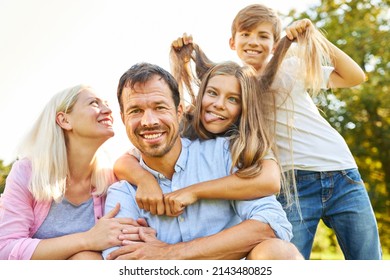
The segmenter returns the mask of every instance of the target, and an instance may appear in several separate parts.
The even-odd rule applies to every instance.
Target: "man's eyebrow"
[[[169,105],[166,101],[162,100],[157,100],[159,101],[153,101],[150,103],[154,106],[163,104],[164,105],[170,106]],[[130,104],[127,106],[127,110],[130,109],[143,107],[138,104]]]

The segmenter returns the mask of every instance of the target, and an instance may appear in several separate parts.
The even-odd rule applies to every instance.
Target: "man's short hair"
[[[134,65],[123,74],[120,79],[117,90],[117,96],[121,112],[123,112],[122,93],[124,87],[128,87],[133,88],[136,83],[145,83],[149,81],[153,76],[157,75],[166,82],[169,87],[171,91],[173,100],[176,108],[177,109],[180,102],[180,95],[177,82],[173,76],[167,71],[158,65],[142,62]]]

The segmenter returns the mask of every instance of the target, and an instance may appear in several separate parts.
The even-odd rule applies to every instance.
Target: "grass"
[[[344,260],[343,254],[338,244],[336,237],[332,231],[324,225],[322,221],[320,221],[314,240],[313,248],[310,259],[313,260]],[[390,253],[388,248],[381,248],[385,252],[383,255],[383,260],[390,260]]]
[[[320,252],[312,252],[310,260],[344,260],[344,257],[342,253],[338,253]],[[384,254],[383,256],[383,260],[390,260],[390,254]]]

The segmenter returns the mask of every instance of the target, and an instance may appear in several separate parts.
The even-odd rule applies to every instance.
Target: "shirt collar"
[[[182,145],[182,149],[179,157],[175,165],[174,170],[175,168],[175,173],[186,170],[185,169],[187,164],[188,154],[188,149],[191,142],[189,139],[185,138],[181,138]],[[161,178],[159,179],[165,178],[165,176],[157,171],[154,170],[147,166],[145,162],[143,160],[141,155],[140,160],[140,165],[149,172],[157,178]]]

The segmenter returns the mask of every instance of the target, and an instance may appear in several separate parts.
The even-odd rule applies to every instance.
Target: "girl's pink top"
[[[45,219],[50,209],[52,201],[41,202],[34,199],[29,189],[29,184],[31,176],[31,162],[27,159],[22,159],[14,163],[6,181],[6,187],[0,199],[0,260],[11,260],[20,259],[25,260],[30,259],[34,251],[40,240],[32,237],[38,229]],[[95,221],[103,216],[104,202],[104,197],[100,196],[93,196],[94,204]]]

